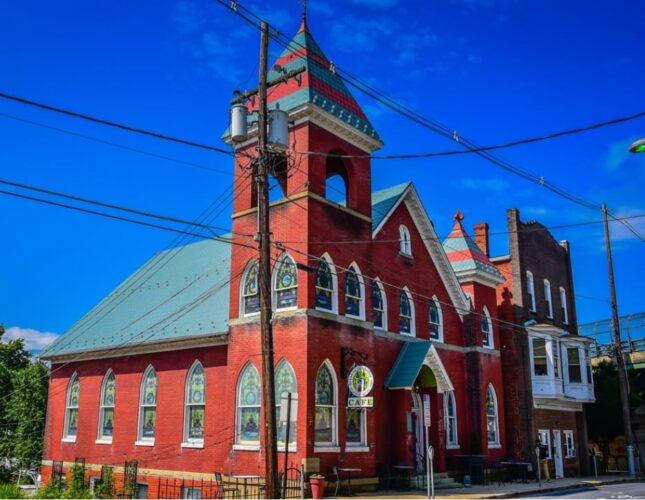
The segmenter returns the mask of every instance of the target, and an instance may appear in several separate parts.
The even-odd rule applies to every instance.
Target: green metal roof
[[[230,261],[231,245],[223,241],[206,240],[163,251],[152,258],[83,317],[41,354],[40,358],[107,349],[126,348],[141,344],[185,339],[208,335],[228,333]]]
[[[410,341],[405,343],[401,350],[386,379],[385,384],[385,388],[407,388],[412,387],[421,369],[424,360],[431,346],[431,341],[418,341],[414,342]]]
[[[412,184],[411,182],[407,182],[395,186],[378,191],[372,193],[371,201],[372,205],[372,230],[374,231],[382,222],[406,191]]]

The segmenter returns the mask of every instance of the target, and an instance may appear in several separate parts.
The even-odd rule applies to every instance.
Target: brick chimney
[[[486,256],[489,257],[489,225],[486,223],[476,223],[474,229],[475,241],[477,245]]]

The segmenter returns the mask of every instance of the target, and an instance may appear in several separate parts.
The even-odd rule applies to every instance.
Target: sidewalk
[[[434,491],[437,499],[483,499],[524,497],[558,491],[573,489],[595,487],[604,485],[643,480],[643,477],[631,478],[627,475],[614,475],[599,476],[597,480],[593,478],[566,478],[553,480],[549,482],[543,482],[541,489],[534,480],[527,483],[509,483],[499,486],[497,484],[484,486],[476,485],[468,488],[439,489]],[[406,499],[427,498],[424,492],[417,490],[411,491],[382,491],[375,493],[358,493],[357,497],[375,498],[401,498]]]

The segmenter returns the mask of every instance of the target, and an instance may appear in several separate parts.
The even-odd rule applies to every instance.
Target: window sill
[[[399,255],[405,258],[410,259],[412,260],[413,258],[412,254],[407,253],[402,251],[399,251]]]
[[[364,316],[357,315],[345,314],[346,317],[350,319],[361,321],[365,321],[365,320]]]
[[[445,449],[448,450],[455,450],[460,449],[460,445],[458,444],[455,444],[451,445],[446,445]],[[490,449],[490,446],[489,447]]]
[[[410,332],[410,333],[403,332],[399,332],[400,335],[410,337],[416,337],[415,333]]]
[[[495,444],[488,444],[488,448],[491,449],[499,449],[501,448],[501,444],[497,443]]]
[[[315,307],[315,310],[318,311],[329,314],[337,315],[338,313],[337,309],[327,309],[319,307]]]
[[[250,445],[234,444],[233,446],[233,450],[242,451],[260,451],[260,445]]]
[[[338,453],[341,451],[340,447],[336,446],[315,446],[314,449],[314,453]]]
[[[181,444],[181,448],[194,448],[198,449],[204,447],[204,443],[202,442],[182,442]]]
[[[345,449],[345,453],[350,453],[369,452],[370,450],[369,446],[346,446]]]
[[[95,444],[102,444],[111,445],[112,443],[112,439],[97,439],[95,442]]]
[[[297,452],[297,446],[293,445],[290,445],[288,449],[289,452]],[[285,452],[285,447],[283,446],[278,446],[277,449],[278,452]]]
[[[75,443],[76,441],[76,437],[63,437],[61,440],[61,442],[68,443]]]
[[[155,443],[154,438],[153,440],[147,441],[139,440],[135,441],[135,446],[144,446],[151,447],[155,445]]]

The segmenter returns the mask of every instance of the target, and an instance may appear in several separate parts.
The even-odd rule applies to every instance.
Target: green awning
[[[453,386],[437,351],[434,345],[431,341],[420,341],[416,342],[406,342],[402,348],[387,377],[385,383],[385,387],[391,389],[412,389],[422,368],[425,365],[431,370],[436,380],[437,387],[437,391],[441,393],[448,391],[453,390]]]

